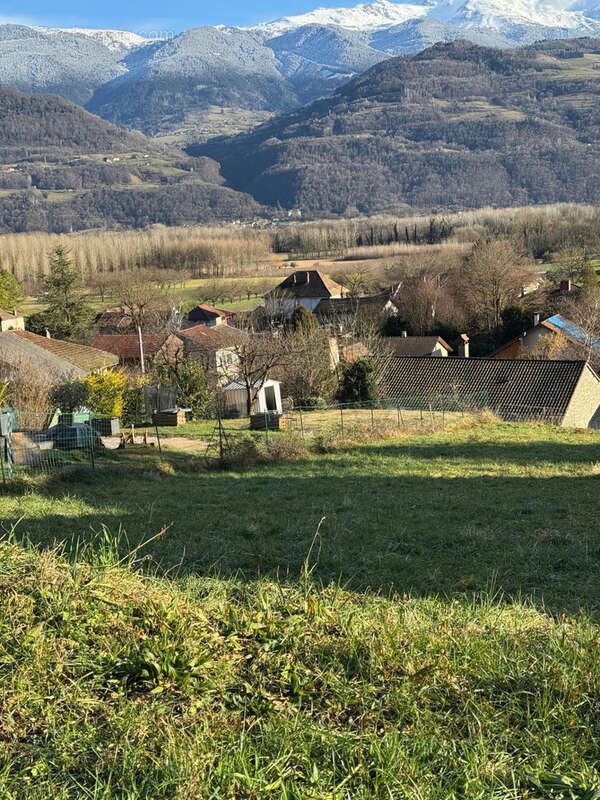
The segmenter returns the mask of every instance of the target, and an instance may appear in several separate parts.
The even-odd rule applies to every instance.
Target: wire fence
[[[132,446],[152,446],[161,456],[164,450],[179,450],[205,458],[208,464],[224,465],[232,451],[250,441],[261,442],[268,446],[290,433],[311,445],[336,439],[349,442],[389,437],[404,431],[437,431],[453,425],[468,416],[488,410],[505,421],[560,424],[561,416],[551,407],[527,405],[493,406],[485,393],[423,395],[411,394],[375,403],[352,403],[315,407],[297,406],[278,411],[265,411],[248,418],[226,418],[217,413],[216,419],[190,420],[188,410],[175,408],[141,414],[135,422],[121,429],[118,420],[95,418],[91,413],[47,415],[12,409],[0,409],[0,479],[5,483],[27,475],[47,475],[74,465],[96,468],[98,458],[108,449],[116,450]]]

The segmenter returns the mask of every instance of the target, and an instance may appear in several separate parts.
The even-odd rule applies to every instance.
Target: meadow
[[[232,798],[298,800],[497,798],[508,800],[597,797],[600,789],[599,537],[597,491],[600,433],[478,420],[435,431],[349,445],[228,472],[207,470],[201,457],[137,447],[102,455],[94,472],[85,468],[4,488],[0,495],[4,532],[0,549],[0,796],[9,800]]]

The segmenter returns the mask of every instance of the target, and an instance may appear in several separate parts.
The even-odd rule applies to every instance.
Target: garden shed
[[[269,412],[275,414],[282,414],[281,385],[279,381],[267,379],[259,390],[253,410],[254,414]],[[224,400],[225,412],[232,416],[247,416],[247,388],[241,381],[233,381],[224,388]]]

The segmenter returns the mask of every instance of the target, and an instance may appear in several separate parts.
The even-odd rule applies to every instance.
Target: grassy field
[[[206,471],[201,458],[140,448],[105,454],[94,473],[84,469],[6,489],[0,496],[5,537],[0,547],[0,795],[8,800],[234,798],[292,800],[430,800],[594,798],[600,787],[600,606],[598,508],[600,433],[481,421],[438,432],[413,434],[232,472]]]

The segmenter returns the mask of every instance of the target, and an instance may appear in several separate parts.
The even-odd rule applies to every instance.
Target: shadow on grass
[[[282,579],[298,577],[309,552],[314,578],[326,582],[339,580],[358,590],[378,590],[419,595],[464,593],[494,588],[511,596],[530,596],[553,612],[600,614],[600,533],[598,525],[598,477],[584,474],[544,478],[498,474],[452,478],[401,474],[401,465],[389,473],[388,458],[412,451],[427,459],[437,456],[512,462],[527,465],[534,461],[586,463],[595,447],[536,442],[517,445],[475,443],[455,446],[393,444],[372,448],[381,459],[374,468],[363,463],[371,448],[357,450],[351,462],[341,463],[336,456],[257,468],[245,474],[179,472],[186,460],[180,453],[169,461],[175,475],[150,466],[133,474],[118,466],[108,466],[97,480],[73,483],[59,478],[51,481],[44,491],[45,513],[29,513],[27,496],[4,522],[5,530],[24,516],[17,529],[42,545],[65,541],[67,549],[105,525],[114,533],[123,526],[131,549],[173,522],[166,535],[139,552],[151,555],[154,563],[179,575],[192,574],[253,577],[276,574]],[[75,497],[79,510],[65,511],[61,504]],[[320,534],[310,549],[321,518]]]

